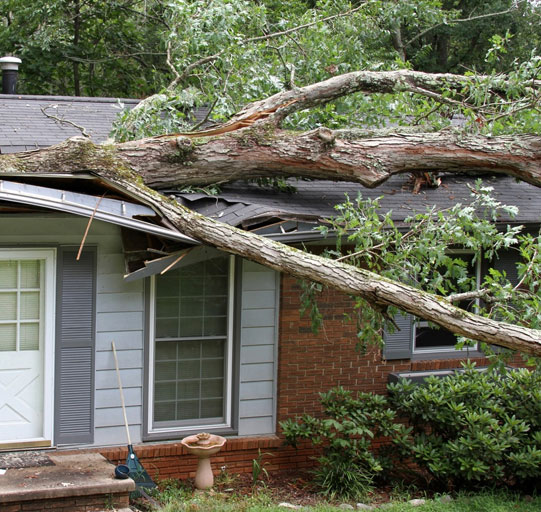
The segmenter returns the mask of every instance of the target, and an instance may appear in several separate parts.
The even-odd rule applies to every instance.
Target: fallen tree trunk
[[[443,298],[385,278],[371,272],[305,252],[219,222],[196,213],[161,195],[139,183],[136,176],[128,177],[114,173],[103,176],[129,193],[152,205],[182,233],[224,251],[235,254],[298,278],[311,280],[339,290],[350,295],[361,296],[376,307],[396,306],[402,310],[439,325],[457,334],[490,344],[495,344],[536,356],[541,356],[541,331],[489,319],[464,311]]]
[[[0,173],[72,173],[126,168],[138,173],[146,185],[156,189],[179,186],[221,183],[235,180],[274,176],[297,177],[355,182],[371,188],[379,185],[394,174],[418,170],[456,172],[471,171],[508,174],[541,187],[541,136],[499,137],[465,136],[449,132],[413,134],[399,134],[377,137],[358,137],[358,133],[320,129],[298,135],[277,131],[265,131],[254,127],[216,137],[192,140],[186,137],[159,137],[112,145],[96,145],[84,138],[74,138],[46,149],[0,156]]]

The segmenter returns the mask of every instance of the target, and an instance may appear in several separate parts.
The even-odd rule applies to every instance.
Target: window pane
[[[173,361],[174,362],[157,362],[155,367],[156,371],[156,380],[159,381],[171,380],[175,380],[177,375],[177,368],[176,370],[177,363]]]
[[[198,337],[203,335],[203,318],[199,317],[186,317],[180,319],[180,336],[185,337]]]
[[[201,316],[203,313],[203,309],[204,299],[196,297],[190,297],[181,299],[180,304],[180,315],[184,317]]]
[[[205,301],[204,311],[206,316],[225,316],[227,313],[227,305],[228,307],[227,295],[222,297],[207,297]]]
[[[0,289],[12,289],[17,287],[17,261],[0,261]]]
[[[160,402],[170,400],[176,400],[176,391],[174,382],[162,382],[156,384],[155,389],[155,396],[156,400]]]
[[[193,400],[191,401],[182,401],[178,403],[177,408],[177,420],[184,420],[195,419],[200,418],[199,411],[199,400]]]
[[[17,293],[13,292],[2,292],[0,295],[0,320],[17,320]]]
[[[20,287],[23,289],[36,288],[40,288],[40,260],[30,260],[28,261],[24,260],[20,262],[21,268],[21,278]]]
[[[200,357],[201,345],[201,341],[183,341],[178,343],[178,355],[179,359],[199,359]]]
[[[178,298],[172,297],[168,298],[157,299],[156,304],[156,314],[157,318],[167,318],[172,317],[176,318],[179,314],[179,303]]]
[[[224,371],[224,363],[223,359],[209,359],[202,362],[203,364],[201,377],[206,378],[223,377]]]
[[[227,330],[229,257],[220,257],[171,271],[165,275],[156,277],[157,286],[156,309],[156,337],[181,338],[176,341],[156,341],[155,384],[155,421],[177,421],[181,423],[206,418],[214,418],[223,421],[225,385],[224,374]],[[165,402],[173,411],[165,412],[162,406]],[[207,336],[220,336],[221,339],[199,339]],[[176,364],[174,373],[172,364]]]
[[[16,351],[16,324],[0,324],[0,351]]]
[[[200,296],[204,295],[203,283],[201,278],[196,276],[181,276],[180,280],[181,294],[183,297],[190,296]]]
[[[202,342],[202,356],[205,358],[214,357],[212,358],[219,357],[223,358],[224,352],[224,340],[207,340]]]
[[[175,404],[174,400],[170,402],[159,402],[155,403],[154,408],[154,421],[172,421],[176,419],[175,415],[176,411]]]
[[[192,379],[200,377],[200,361],[196,360],[196,361],[191,360],[187,361],[178,361],[178,379]]]
[[[223,416],[223,399],[219,398],[221,399],[216,399],[202,400],[201,405],[201,417],[204,418],[219,417]]]
[[[20,350],[39,350],[39,323],[25,323],[20,325]]]
[[[156,360],[176,360],[177,354],[177,342],[156,342]]]
[[[229,262],[228,258],[214,258],[206,262],[206,271],[207,275],[211,275],[213,276],[218,275],[227,276],[228,272],[228,268]]]
[[[416,337],[415,341],[417,349],[439,348],[444,347],[448,347],[449,349],[453,349],[457,342],[456,336],[446,329],[441,329],[426,327],[418,327],[416,329]]]
[[[186,399],[199,399],[200,395],[200,379],[193,381],[182,381],[178,383],[177,388],[177,393],[179,398]]]
[[[224,291],[227,291],[227,276],[207,276],[205,280],[205,295],[224,295]]]
[[[21,310],[20,315],[20,319],[25,320],[39,320],[40,316],[40,292],[21,292],[20,299],[20,306]]]
[[[156,319],[156,338],[174,338],[178,337],[178,318],[167,318],[165,319]]]
[[[206,380],[203,380],[201,384],[201,394],[203,398],[221,398],[223,395],[223,379],[210,379]]]
[[[225,336],[227,333],[227,319],[224,315],[224,317],[214,317],[205,319],[204,332],[204,336]]]
[[[179,282],[178,275],[173,272],[167,273],[162,276],[156,276],[157,298],[168,297],[177,297],[179,294]]]

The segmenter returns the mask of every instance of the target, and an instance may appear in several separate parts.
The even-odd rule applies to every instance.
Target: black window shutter
[[[518,277],[518,273],[516,265],[518,261],[518,252],[514,250],[508,249],[499,252],[497,260],[495,257],[493,264],[493,268],[500,272],[505,271],[507,277],[514,287],[519,281]]]
[[[85,248],[79,260],[76,259],[78,248],[60,248],[58,260],[58,281],[56,339],[56,348],[55,437],[56,445],[75,444],[93,443],[94,376],[96,269],[96,248]]]
[[[385,331],[383,337],[384,341],[383,358],[389,360],[411,358],[412,348],[411,349],[412,342],[413,316],[408,314],[404,315],[398,314],[394,316],[394,320],[399,329],[392,333]]]
[[[519,282],[516,264],[518,261],[518,252],[511,249],[503,250],[498,253],[498,258],[494,259],[492,267],[500,272],[504,272],[512,285],[515,286]],[[498,345],[491,345],[491,350],[496,353],[501,353],[504,348]]]

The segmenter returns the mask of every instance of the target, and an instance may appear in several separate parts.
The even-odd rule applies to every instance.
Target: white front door
[[[51,250],[0,249],[0,450],[3,445],[31,446],[49,444],[52,438],[54,326],[54,270],[55,252]]]

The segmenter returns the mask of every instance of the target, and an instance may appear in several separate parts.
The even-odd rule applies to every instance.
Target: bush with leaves
[[[306,415],[298,421],[290,419],[280,423],[288,444],[296,445],[299,440],[310,439],[315,446],[322,445],[324,449],[322,455],[317,459],[319,463],[315,470],[315,481],[326,495],[347,498],[360,498],[370,490],[374,479],[389,467],[390,461],[386,456],[374,449],[373,440],[381,436],[399,436],[400,428],[395,422],[395,412],[389,408],[386,397],[369,393],[359,393],[355,397],[352,392],[339,387],[320,394],[324,410],[322,419]]]
[[[473,364],[465,364],[463,370],[443,379],[432,377],[426,379],[424,385],[414,385],[411,381],[405,380],[389,385],[390,403],[394,405],[399,415],[409,420],[411,427],[402,426],[402,434],[393,440],[401,449],[403,455],[411,459],[422,469],[427,471],[434,483],[457,488],[493,485],[532,485],[541,475],[541,372],[524,369],[508,370],[496,368],[483,372],[477,370]]]

